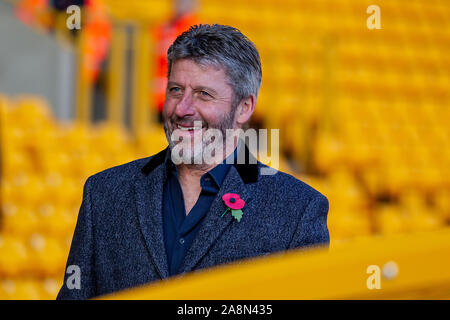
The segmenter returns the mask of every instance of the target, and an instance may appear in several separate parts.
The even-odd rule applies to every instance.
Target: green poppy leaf
[[[242,210],[236,210],[232,209],[231,212],[232,210],[232,216],[240,222],[241,219],[243,214]]]

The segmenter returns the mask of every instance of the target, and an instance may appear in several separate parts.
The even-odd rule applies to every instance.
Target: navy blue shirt
[[[167,179],[165,183],[163,194],[163,217],[164,241],[166,250],[170,276],[178,274],[178,270],[200,227],[202,221],[210,207],[220,188],[230,168],[231,164],[227,164],[225,160],[203,175],[200,180],[201,190],[198,200],[186,216],[183,193],[178,178],[178,172],[176,167],[170,158],[170,150],[166,156],[167,175]],[[231,156],[237,157],[237,148]]]

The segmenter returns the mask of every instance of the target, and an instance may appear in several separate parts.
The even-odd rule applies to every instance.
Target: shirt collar
[[[231,154],[219,164],[205,174],[202,178],[206,175],[207,175],[211,176],[218,187],[220,188],[228,172],[231,165],[230,163],[235,163],[237,158],[237,147],[232,154]],[[233,162],[229,161],[229,160],[233,159]]]
[[[238,147],[238,159],[240,160],[242,156],[246,160],[242,163],[235,163],[234,166],[236,169],[243,182],[246,184],[256,183],[258,181],[259,171],[259,167],[257,159],[251,154],[247,146],[242,142],[240,142],[241,147]],[[170,153],[169,147],[166,148],[153,156],[141,167],[141,172],[146,176],[150,174],[153,170],[164,162],[168,153]]]
[[[207,187],[208,192],[211,188],[219,190],[232,164],[235,164],[237,161],[237,157],[240,146],[240,142],[233,152],[219,164],[209,171],[202,175],[201,180],[201,184],[202,188]],[[176,166],[171,159],[171,153],[170,148],[166,154],[165,161],[167,166],[167,170],[177,176],[178,172]],[[216,189],[211,183],[210,179],[212,179],[215,184]]]

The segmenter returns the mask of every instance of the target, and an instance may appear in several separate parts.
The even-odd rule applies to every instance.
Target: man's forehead
[[[181,59],[175,61],[172,66],[170,75],[169,80],[175,81],[175,78],[182,77],[187,77],[195,75],[197,79],[197,77],[214,78],[218,80],[225,80],[226,76],[225,69],[222,67],[210,61],[204,60],[199,61],[195,61],[191,59]]]
[[[223,69],[223,66],[220,65],[220,63],[211,59],[203,57],[193,57],[189,58],[183,58],[177,59],[173,61],[173,65],[176,64],[192,64],[200,68],[201,69],[209,69],[211,68],[217,70]]]

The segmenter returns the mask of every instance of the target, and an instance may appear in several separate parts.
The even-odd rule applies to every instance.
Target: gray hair
[[[229,80],[228,84],[232,87],[234,96],[233,103],[234,108],[243,99],[248,97],[253,94],[257,97],[261,84],[262,74],[259,54],[254,44],[244,35],[238,29],[228,26],[216,24],[211,25],[207,24],[193,25],[186,31],[178,36],[168,50],[167,54],[168,66],[168,76],[170,76],[172,66],[175,61],[181,59],[191,59],[197,63],[202,64],[212,64],[219,68],[223,68]]]

